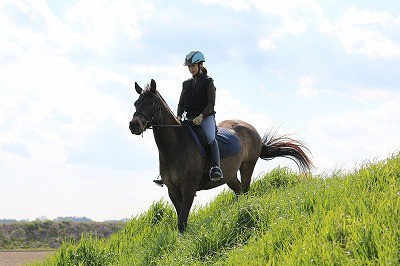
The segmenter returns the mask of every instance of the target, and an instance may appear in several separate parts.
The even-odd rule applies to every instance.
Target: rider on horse
[[[203,64],[206,61],[204,55],[199,51],[191,51],[185,58],[184,66],[188,66],[188,69],[192,76],[193,77],[183,82],[182,91],[179,100],[177,114],[178,120],[182,120],[182,116],[186,111],[186,118],[193,121],[191,122],[201,127],[206,136],[212,158],[212,166],[209,172],[210,179],[213,181],[218,181],[224,178],[220,165],[220,157],[218,145],[216,138],[216,126],[215,113],[214,109],[216,96],[216,89],[212,78],[207,75],[207,71]],[[162,180],[155,180],[156,184],[162,185]]]

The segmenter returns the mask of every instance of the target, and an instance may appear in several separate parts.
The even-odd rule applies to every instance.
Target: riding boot
[[[218,144],[217,140],[214,140],[210,145],[209,143],[213,166],[210,170],[209,174],[212,181],[219,181],[219,180],[223,179],[223,175],[222,171],[220,167],[220,156],[219,151]]]

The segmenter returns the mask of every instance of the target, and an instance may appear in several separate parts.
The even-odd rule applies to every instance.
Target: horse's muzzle
[[[134,116],[130,122],[129,124],[129,128],[132,134],[139,135],[143,133],[144,129],[143,124],[140,118],[135,116]]]

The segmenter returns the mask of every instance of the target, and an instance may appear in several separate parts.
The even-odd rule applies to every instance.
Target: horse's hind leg
[[[231,178],[226,178],[229,179],[230,180],[225,183],[229,186],[228,187],[234,191],[236,195],[238,195],[242,193],[242,185],[240,181],[239,181],[237,177],[237,173],[235,173],[235,176]],[[227,177],[223,177],[225,178]]]
[[[251,179],[255,166],[256,162],[243,162],[240,168],[241,179],[242,189],[243,193],[249,192],[248,191],[250,187]]]

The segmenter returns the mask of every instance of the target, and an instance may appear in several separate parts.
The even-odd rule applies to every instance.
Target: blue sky
[[[251,122],[262,136],[266,130],[279,127],[280,134],[292,133],[309,145],[316,167],[315,174],[324,174],[340,169],[351,170],[366,161],[386,158],[400,148],[400,1],[258,1],[254,0],[144,1],[45,1],[3,0],[0,4],[0,166],[0,218],[33,219],[40,216],[86,216],[96,220],[129,218],[146,210],[152,202],[167,197],[167,190],[151,184],[158,174],[158,156],[152,133],[148,130],[142,137],[131,135],[127,125],[134,111],[133,101],[138,97],[134,90],[134,82],[144,85],[153,78],[172,109],[176,110],[182,82],[190,76],[183,64],[184,55],[193,50],[201,50],[207,59],[205,64],[217,87],[217,120],[236,118]],[[278,166],[296,168],[295,164],[285,158],[267,162],[259,160],[254,176]],[[225,187],[199,193],[194,205],[200,205],[209,201]]]

